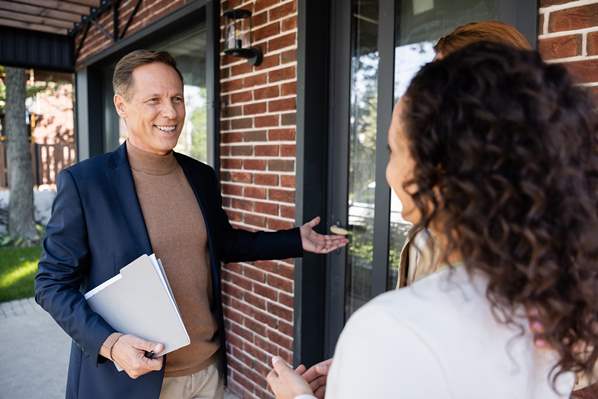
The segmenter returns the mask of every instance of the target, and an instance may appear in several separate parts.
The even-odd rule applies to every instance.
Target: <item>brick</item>
[[[292,339],[285,335],[280,333],[277,331],[270,329],[268,329],[267,333],[267,337],[272,341],[284,348],[292,348]]]
[[[220,139],[221,139],[221,143],[229,143],[242,142],[243,138],[243,134],[236,132],[232,132],[234,133],[225,133],[221,134]]]
[[[251,183],[252,179],[252,175],[250,173],[242,172],[230,172],[230,180],[234,181],[235,182],[247,183]],[[224,180],[229,180],[227,179],[221,179]]]
[[[252,15],[252,23],[253,27],[258,27],[264,24],[268,21],[268,12],[266,11],[264,12],[260,12],[262,13]]]
[[[294,207],[282,206],[281,204],[280,209],[280,216],[283,217],[291,219],[294,219],[295,217],[295,209]]]
[[[253,126],[253,122],[252,118],[237,118],[239,119],[235,119],[231,120],[231,128],[234,129],[243,129],[250,128]]]
[[[287,336],[292,337],[294,336],[294,332],[293,325],[289,323],[283,321],[279,321],[279,323],[278,330],[283,334]],[[285,295],[286,298],[289,298],[288,302],[290,303],[290,307],[293,307],[293,297],[289,296],[285,294],[281,294],[281,295]],[[287,301],[287,299],[284,300]]]
[[[293,145],[281,145],[280,150],[280,156],[285,157],[295,157],[296,155],[296,147],[293,143]]]
[[[267,228],[266,219],[264,216],[255,215],[251,214],[245,214],[244,217],[244,222],[247,224],[262,228]]]
[[[253,159],[246,159],[244,160],[243,161],[243,168],[247,170],[265,170],[267,165],[267,161],[265,160]]]
[[[250,330],[257,334],[262,335],[262,336],[266,334],[266,327],[261,324],[256,322],[251,319],[246,319],[245,322],[245,326]]]
[[[254,205],[254,211],[258,213],[274,215],[278,215],[278,210],[279,206],[277,204],[261,202],[256,202]]]
[[[269,12],[269,20],[276,20],[290,15],[296,12],[296,1],[290,2],[271,9]]]
[[[286,308],[272,302],[268,302],[267,304],[267,308],[268,312],[282,319],[287,321],[292,322],[292,310],[290,310]]]
[[[226,106],[228,107],[224,107],[223,114],[222,116],[226,118],[226,117],[230,117],[241,116],[243,113],[243,107],[239,106]]]
[[[295,129],[285,128],[283,129],[270,129],[268,132],[268,139],[271,140],[279,140],[290,141],[295,140]]]
[[[256,0],[255,4],[254,5],[254,12],[257,13],[257,12],[270,7],[278,3],[281,0]]]
[[[256,66],[256,70],[261,70],[271,68],[276,66],[280,64],[280,55],[278,54],[275,54],[264,57],[264,58],[262,62],[259,66]]]
[[[270,261],[257,261],[253,263],[258,267],[266,271],[273,273],[278,273],[278,265],[276,262]]]
[[[254,30],[253,35],[253,39],[256,43],[268,38],[276,35],[280,33],[280,22],[276,20],[276,22],[266,25],[260,28]]]
[[[293,160],[271,159],[272,160],[268,160],[268,170],[275,171],[294,171],[294,162]]]
[[[294,204],[295,196],[295,192],[293,191],[273,189],[269,189],[268,194],[268,199],[275,201],[290,203]]]
[[[253,211],[254,204],[253,201],[250,201],[246,199],[240,199],[234,198],[232,201],[232,206],[235,208],[247,211]]]
[[[254,177],[254,183],[259,185],[276,186],[279,184],[279,178],[277,175],[269,174],[255,174]],[[265,166],[266,162],[267,161],[263,161]]]
[[[255,155],[258,156],[278,156],[279,154],[279,146],[277,145],[256,145],[255,148]]]
[[[223,93],[240,90],[244,87],[243,83],[243,79],[233,79],[235,80],[224,81],[226,82],[221,82],[221,92]]]
[[[286,293],[280,292],[279,295],[279,302],[284,305],[292,309],[294,305],[294,298],[293,296]],[[279,329],[282,324],[287,324],[281,321],[280,323],[279,321]],[[292,336],[293,336],[292,331],[292,325],[288,325],[291,327],[291,334],[286,334]]]
[[[284,31],[292,30],[297,28],[297,17],[295,16],[291,16],[291,17],[284,19],[281,24],[281,29],[284,33]]]
[[[231,327],[231,331],[236,334],[249,341],[249,342],[253,342],[254,338],[254,336],[253,332],[242,326],[235,323],[232,323]]]
[[[248,76],[243,79],[243,88],[247,88],[267,83],[267,80],[268,76],[265,72],[261,74]]]
[[[539,36],[544,33],[544,14],[540,14],[538,18],[538,31],[535,33]]]
[[[253,153],[253,146],[249,145],[243,145],[241,146],[231,146],[231,155],[235,156],[248,155],[252,155]]]
[[[243,134],[243,140],[247,142],[264,141],[268,140],[267,139],[267,132],[265,131],[248,131]]]
[[[297,60],[297,54],[296,49],[293,49],[282,52],[280,56],[281,60],[280,59],[281,64],[284,64],[294,62]]]
[[[273,301],[277,301],[278,299],[278,292],[276,291],[272,288],[266,285],[256,284],[254,284],[254,288],[253,288],[255,293],[269,299]]]
[[[252,280],[257,281],[261,283],[264,283],[266,279],[266,274],[262,271],[256,268],[248,266],[245,266],[243,272],[246,277]]]
[[[571,35],[539,40],[539,50],[544,59],[549,59],[571,57],[581,54],[582,44],[582,37],[579,33],[575,35]]]
[[[296,36],[295,32],[293,32],[288,34],[271,39],[268,42],[268,52],[270,52],[281,49],[287,47],[294,46],[296,43]]]
[[[574,79],[577,83],[589,83],[598,81],[598,60],[586,60],[582,61],[568,62],[561,64],[566,67],[572,75]]]
[[[267,112],[267,103],[265,102],[255,102],[253,103],[244,105],[243,108],[243,114],[247,115],[260,114]]]
[[[283,175],[285,176],[281,176],[281,186],[285,187],[294,188],[296,187],[295,176],[293,176]]]
[[[290,113],[281,115],[281,125],[296,125],[296,113],[292,112],[294,113]]]
[[[598,26],[598,3],[552,12],[550,13],[549,26],[549,32],[556,32],[580,29]]]
[[[229,77],[230,75],[230,69],[228,68],[221,68],[220,71],[220,79],[225,79]]]
[[[296,82],[289,82],[281,85],[281,95],[285,96],[288,95],[296,95],[297,93],[297,89]]]
[[[228,263],[223,265],[223,269],[228,270],[235,272],[239,274],[242,274],[242,268],[240,264],[236,263]]]
[[[275,97],[279,96],[279,88],[276,86],[269,86],[271,87],[259,88],[261,89],[256,89],[253,91],[253,95],[255,100],[261,100]]]
[[[268,274],[267,277],[267,284],[273,287],[275,287],[291,294],[293,293],[293,281],[289,279],[283,278],[273,274]]]
[[[295,98],[286,98],[288,99],[273,100],[268,102],[268,111],[271,112],[276,112],[294,110],[296,109],[296,103]]]
[[[232,93],[230,96],[231,100],[231,103],[235,103],[246,102],[252,101],[252,91],[250,90],[248,91],[240,92],[236,93]]]
[[[246,197],[262,199],[266,199],[267,197],[267,192],[265,188],[253,187],[245,187],[244,190],[244,196]]]
[[[223,183],[221,186],[223,195],[228,195],[241,196],[243,191],[242,187],[237,185],[225,184]]]
[[[257,296],[249,292],[245,292],[244,294],[244,298],[246,302],[260,309],[266,310],[266,302],[264,299]]]
[[[266,170],[267,166],[267,160],[259,159],[246,159],[244,160],[243,161],[243,168],[247,170],[256,170],[260,171],[262,170]]]
[[[290,280],[294,280],[294,270],[295,272],[294,266],[279,264],[278,267],[278,272],[281,276],[286,278]]]
[[[268,74],[269,82],[271,83],[279,81],[284,80],[295,78],[295,69],[294,65],[289,67],[283,68],[271,71]]]
[[[277,115],[269,115],[267,116],[263,116],[255,117],[255,127],[267,127],[278,126],[279,124],[279,116]]]
[[[267,226],[269,229],[276,230],[281,230],[290,229],[294,227],[294,223],[277,219],[268,218],[267,221]]]
[[[588,55],[598,55],[598,32],[589,32],[587,36],[587,51]]]
[[[231,283],[237,286],[247,290],[251,290],[252,288],[252,282],[246,278],[238,275],[236,274],[230,274],[229,279]]]

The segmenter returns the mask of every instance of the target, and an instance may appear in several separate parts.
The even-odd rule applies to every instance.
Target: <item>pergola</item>
[[[122,0],[0,0],[0,64],[30,68],[42,68],[61,71],[73,71],[78,54],[87,36],[90,26],[94,26],[104,35],[115,43],[123,38],[142,1],[136,0],[133,12],[129,16],[123,27],[119,27],[119,10]],[[111,33],[98,23],[99,14],[112,10],[113,20]]]

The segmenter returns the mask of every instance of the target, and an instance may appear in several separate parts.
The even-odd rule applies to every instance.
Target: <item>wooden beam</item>
[[[99,7],[101,3],[101,0],[68,0],[63,2],[68,3],[73,3],[80,4],[92,7]]]
[[[43,25],[27,23],[13,20],[9,20],[0,18],[0,26],[8,26],[13,27],[30,30],[40,31],[58,34],[65,35],[67,34],[67,30],[48,26],[47,25]]]
[[[43,7],[27,5],[26,4],[16,3],[10,1],[0,0],[0,9],[11,11],[24,14],[28,14],[36,16],[41,16],[64,20],[71,22],[77,22],[81,20],[81,15],[62,11],[58,11],[44,8]]]
[[[82,15],[88,15],[91,11],[91,6],[81,5],[82,4],[71,3],[67,1],[49,0],[13,0],[14,3],[22,3],[60,11],[65,11],[71,13]]]
[[[0,10],[0,18],[15,20],[28,23],[32,23],[41,25],[45,25],[53,27],[69,29],[73,27],[73,23],[65,21],[57,20],[49,18],[33,16],[32,15],[15,13],[10,11]]]

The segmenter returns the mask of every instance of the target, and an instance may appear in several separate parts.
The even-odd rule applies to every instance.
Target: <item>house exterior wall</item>
[[[588,88],[595,98],[598,96],[598,0],[579,0],[575,1],[559,0],[540,0],[538,32],[539,44],[539,49],[544,59],[550,62],[561,63],[570,71],[578,83]]]
[[[252,10],[254,46],[262,50],[264,57],[261,66],[253,67],[241,58],[221,56],[221,130],[220,139],[221,181],[224,206],[234,226],[245,229],[276,230],[294,227],[295,217],[295,140],[297,20],[296,0],[262,0],[252,1],[230,0],[222,3],[222,12],[235,7]],[[292,363],[293,327],[293,261],[288,260],[229,264],[223,266],[223,285],[229,359],[229,387],[244,397],[269,397],[266,378],[272,355],[278,355]],[[225,31],[223,19],[220,31]]]

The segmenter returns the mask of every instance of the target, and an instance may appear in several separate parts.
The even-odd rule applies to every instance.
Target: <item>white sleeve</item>
[[[339,339],[328,381],[326,399],[356,399],[379,398],[416,399],[426,398],[447,399],[452,398],[445,374],[433,351],[412,328],[395,319],[380,306],[366,306],[350,319]]]

